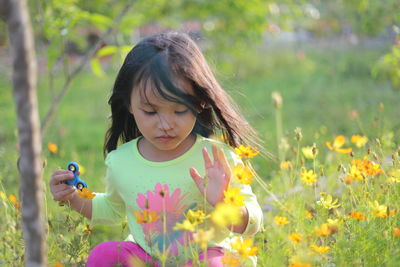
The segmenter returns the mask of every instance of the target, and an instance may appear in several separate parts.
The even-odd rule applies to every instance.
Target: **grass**
[[[314,266],[375,266],[382,263],[392,267],[398,260],[399,239],[393,236],[392,232],[395,227],[400,227],[398,214],[392,217],[382,218],[375,216],[369,202],[376,200],[392,209],[399,210],[399,184],[387,182],[387,172],[400,167],[389,164],[391,153],[396,153],[400,132],[399,92],[393,91],[386,82],[372,79],[368,70],[382,52],[369,49],[329,50],[321,51],[305,48],[301,50],[261,51],[266,58],[260,60],[259,54],[244,53],[240,58],[244,63],[233,72],[224,64],[217,65],[219,78],[265,141],[265,151],[273,154],[273,158],[258,157],[253,160],[255,168],[263,179],[265,188],[276,195],[282,204],[277,203],[262,187],[254,186],[261,205],[270,211],[265,213],[265,232],[256,236],[256,244],[259,248],[259,266],[286,266],[296,262],[310,263]],[[108,68],[109,76],[100,79],[85,71],[71,86],[43,140],[43,156],[47,163],[44,173],[44,182],[46,186],[52,172],[73,160],[81,163],[85,169],[82,176],[94,191],[103,191],[102,178],[105,172],[102,153],[103,138],[108,124],[107,118],[109,113],[107,101],[116,71]],[[46,187],[48,227],[48,250],[50,263],[58,262],[81,265],[86,259],[89,248],[104,240],[120,240],[125,238],[127,231],[120,226],[112,228],[98,226],[90,235],[86,227],[86,221],[66,207],[60,208],[53,200]],[[16,147],[17,133],[11,86],[5,76],[0,76],[0,86],[9,90],[0,90],[0,111],[2,119],[0,126],[0,182],[7,197],[11,194],[18,196],[18,175],[15,162],[18,156]],[[365,156],[381,164],[385,170],[385,175],[378,175],[349,186],[337,179],[347,176],[351,165],[351,157],[328,151],[324,142],[342,134],[348,138],[353,134],[367,135],[370,141],[366,147],[354,149],[355,158],[361,159]],[[5,241],[0,247],[5,256],[0,262],[17,265],[23,261],[20,249],[22,236],[16,207],[11,201],[3,199],[0,211],[5,214],[0,222],[0,238]],[[272,104],[271,93],[278,90],[283,97],[282,120],[282,131],[288,147],[282,152],[293,167],[289,170],[280,169],[277,157],[278,151],[275,124],[275,110]],[[338,232],[324,237],[316,237],[313,230],[328,219],[339,219]],[[51,95],[42,76],[38,88],[40,113],[42,118],[51,102]],[[315,204],[320,198],[319,192],[326,192],[339,199],[340,208],[327,209]],[[300,180],[302,168],[313,169],[318,175],[318,185],[306,186]],[[297,149],[314,143],[319,150],[318,157],[312,162],[302,156]],[[330,252],[326,254],[309,254],[311,244],[331,246]],[[346,219],[347,214],[355,210],[368,215],[368,219],[364,221]],[[288,240],[287,236],[294,232],[303,234],[302,242],[297,245]],[[280,226],[273,223],[275,216],[285,216],[291,222],[287,225]],[[57,144],[60,151],[55,154],[49,152],[45,145],[50,142]],[[297,144],[294,131],[297,126],[302,129],[303,139]],[[355,109],[359,115],[359,119],[350,119],[348,113]],[[304,210],[312,212],[313,220],[304,216]],[[339,165],[343,165],[347,171],[337,171]],[[371,149],[377,156],[367,153],[367,148]],[[60,85],[62,81],[57,79],[56,84]]]

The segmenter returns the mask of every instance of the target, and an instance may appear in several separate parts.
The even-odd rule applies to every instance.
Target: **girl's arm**
[[[84,200],[79,197],[76,191],[77,189],[73,186],[65,184],[65,181],[73,178],[73,172],[66,170],[58,170],[53,173],[50,182],[50,189],[53,196],[54,200],[62,202],[67,202],[75,210],[81,214],[91,220],[92,212],[92,200]]]

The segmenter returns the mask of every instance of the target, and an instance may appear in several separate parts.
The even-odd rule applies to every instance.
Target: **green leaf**
[[[105,46],[98,50],[97,54],[96,52],[96,57],[100,57],[107,56],[114,54],[118,51],[118,47],[110,45],[106,45],[108,46]]]
[[[104,77],[104,73],[101,67],[100,61],[96,58],[95,58],[91,60],[91,68],[94,74],[99,77]]]

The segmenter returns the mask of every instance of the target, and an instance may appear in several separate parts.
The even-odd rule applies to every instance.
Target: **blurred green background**
[[[66,167],[67,162],[78,161],[84,168],[82,175],[93,191],[103,191],[102,179],[104,175],[103,142],[110,112],[107,102],[115,78],[127,50],[143,37],[166,30],[180,30],[190,33],[204,52],[219,81],[239,105],[244,115],[256,129],[265,143],[265,150],[273,156],[256,158],[255,165],[263,179],[268,180],[272,171],[278,169],[275,113],[271,98],[272,92],[279,91],[283,98],[282,116],[284,136],[288,139],[294,138],[294,128],[303,128],[303,145],[322,144],[338,135],[362,134],[372,139],[385,135],[394,148],[399,145],[400,127],[400,82],[399,6],[394,0],[384,1],[265,1],[259,0],[239,1],[182,1],[137,1],[133,2],[100,0],[92,1],[62,0],[56,1],[29,1],[35,37],[38,62],[38,100],[41,119],[45,117],[56,96],[85,55],[98,41],[101,47],[79,74],[73,77],[66,94],[43,135],[44,183],[46,187],[53,170]],[[10,58],[5,25],[0,24],[0,116],[0,180],[5,193],[18,195],[19,177],[15,165],[18,157],[17,124],[12,92]],[[56,153],[49,152],[48,143],[54,143],[58,148]],[[113,23],[122,10],[128,10],[119,22]],[[47,201],[50,208],[58,209],[53,201]],[[108,28],[112,28],[111,33],[105,35]],[[57,213],[48,214],[55,217]]]

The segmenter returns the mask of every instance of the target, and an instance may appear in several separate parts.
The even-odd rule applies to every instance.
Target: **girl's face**
[[[144,156],[149,155],[153,155],[153,160],[155,155],[161,156],[169,155],[176,157],[184,153],[194,143],[194,138],[190,135],[197,119],[189,108],[180,104],[166,100],[157,94],[155,89],[151,88],[151,83],[146,83],[146,88],[133,88],[130,101],[130,111],[133,115],[139,130],[142,134],[144,138],[138,146]],[[178,83],[179,87],[187,93],[194,95],[192,86],[189,82],[180,80]]]

